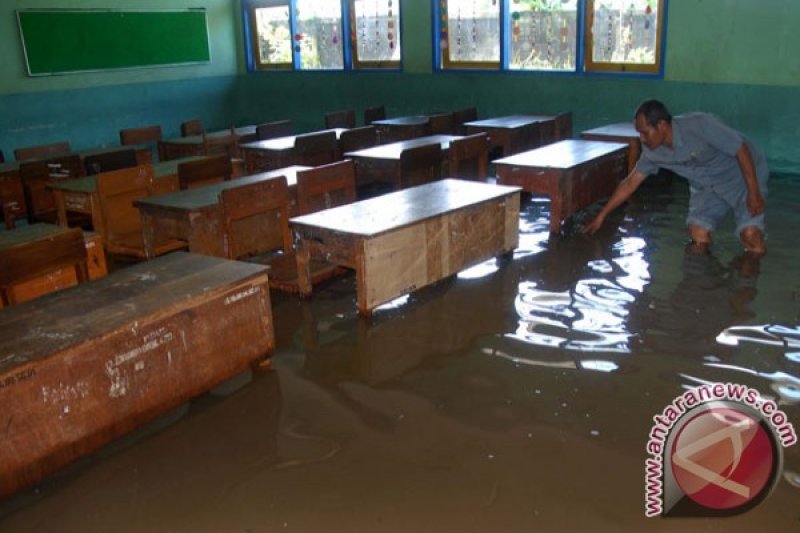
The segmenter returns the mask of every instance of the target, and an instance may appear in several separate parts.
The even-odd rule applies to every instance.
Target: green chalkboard
[[[126,10],[17,10],[18,22],[29,75],[50,75],[76,72],[209,62],[210,54],[205,9],[140,11]]]

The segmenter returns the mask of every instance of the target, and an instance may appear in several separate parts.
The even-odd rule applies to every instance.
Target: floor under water
[[[0,505],[0,530],[7,532],[166,531],[324,531],[328,532],[559,531],[796,531],[800,530],[800,445],[785,448],[781,476],[773,493],[752,510],[732,518],[645,519],[645,448],[654,417],[687,388],[710,382],[733,382],[751,386],[775,401],[800,430],[800,249],[795,240],[800,184],[785,178],[772,179],[767,213],[769,254],[760,260],[744,255],[729,222],[717,233],[711,256],[686,249],[685,219],[688,191],[683,179],[647,186],[593,238],[568,229],[566,238],[548,239],[548,203],[527,198],[522,204],[520,244],[512,260],[493,260],[384,306],[369,320],[357,318],[354,276],[344,276],[316,290],[311,302],[274,294],[273,307],[277,339],[273,371],[255,375],[252,382],[227,396],[207,394],[172,414],[172,421],[111,445]]]

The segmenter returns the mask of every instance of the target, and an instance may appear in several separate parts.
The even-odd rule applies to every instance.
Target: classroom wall
[[[0,148],[9,153],[13,147],[68,138],[76,148],[115,143],[119,128],[159,122],[168,136],[177,133],[179,121],[198,115],[210,128],[290,117],[301,131],[321,127],[323,112],[344,108],[362,109],[371,105],[385,103],[390,115],[445,110],[477,104],[481,117],[521,111],[540,112],[573,111],[576,131],[611,121],[627,120],[638,102],[647,97],[663,98],[675,113],[692,110],[711,110],[752,137],[767,155],[773,171],[800,174],[800,147],[794,143],[794,131],[800,117],[800,60],[795,52],[800,48],[800,32],[795,31],[795,22],[800,19],[800,3],[793,0],[672,0],[669,4],[665,79],[661,80],[519,73],[432,72],[431,0],[402,0],[404,73],[246,73],[243,67],[240,0],[210,0],[116,1],[113,7],[207,7],[212,47],[212,64],[35,78],[26,77],[14,12],[18,7],[53,7],[53,0],[6,0],[0,8],[0,60],[9,68],[0,81]],[[109,3],[96,0],[72,0],[70,7],[97,7]]]

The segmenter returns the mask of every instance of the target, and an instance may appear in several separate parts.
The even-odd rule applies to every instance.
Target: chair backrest
[[[136,128],[122,129],[119,133],[121,145],[146,144],[154,144],[161,140],[162,140],[162,130],[160,124]]]
[[[233,172],[232,164],[230,158],[226,155],[218,155],[182,163],[178,164],[178,177],[181,190],[188,189],[225,181],[230,180]]]
[[[191,119],[181,123],[180,127],[181,131],[181,135],[184,137],[196,135],[200,135],[204,133],[204,129],[202,123],[199,119]]]
[[[2,150],[0,150],[0,163],[5,162],[5,158]]]
[[[330,112],[325,114],[325,126],[327,129],[340,128],[355,128],[356,124],[355,112],[351,110]]]
[[[35,159],[39,159],[58,156],[69,154],[71,150],[69,142],[65,141],[60,142],[14,149],[14,153],[16,161],[21,161]]]
[[[346,204],[356,202],[355,168],[352,160],[347,160],[327,165],[320,166],[297,173],[297,202],[299,214],[305,214]]]
[[[450,142],[448,158],[449,158],[449,176],[457,178],[464,178],[485,181],[488,175],[489,145],[488,137],[486,133],[480,133]]]
[[[558,114],[555,118],[555,141],[558,141],[572,138],[573,132],[573,125],[572,112],[565,112]]]
[[[88,281],[88,262],[83,233],[80,228],[73,228],[47,238],[8,248],[0,251],[0,295],[5,306],[15,303],[13,292],[9,290],[14,284],[46,275],[57,270],[65,268],[74,268],[78,282]]]
[[[256,182],[220,191],[219,211],[226,257],[233,259],[262,254],[269,251],[281,249],[288,254],[292,249],[292,244],[288,221],[290,199],[286,178],[282,176],[275,178]]]
[[[302,135],[299,135],[295,138],[294,149],[298,165],[315,166],[335,162],[339,156],[339,150],[336,133],[332,131],[321,132]]]
[[[371,125],[373,121],[380,120],[384,120],[386,117],[385,105],[382,105],[374,107],[368,108],[364,110],[364,125]]]
[[[35,220],[40,219],[54,221],[56,207],[55,198],[51,190],[46,187],[50,181],[68,179],[83,176],[84,171],[80,156],[75,153],[38,160],[20,162],[19,175],[22,182],[26,200],[29,210],[29,220]]]
[[[425,145],[407,149],[401,152],[400,161],[400,172],[399,181],[401,187],[407,187],[425,184],[439,179],[441,175],[441,169],[442,157],[440,144],[436,143],[437,144]]]
[[[100,174],[96,178],[96,188],[104,227],[99,229],[104,240],[109,248],[113,248],[114,242],[127,236],[141,233],[141,216],[138,208],[133,205],[133,201],[148,196],[153,183],[153,169],[151,165],[138,165],[140,166],[126,168]]]
[[[355,128],[342,132],[339,138],[339,144],[342,154],[349,152],[371,147],[377,145],[377,130],[375,126],[365,126],[363,127]]]
[[[265,140],[280,137],[289,136],[293,134],[292,124],[290,120],[281,120],[257,125],[256,130],[256,135],[259,140]]]
[[[466,134],[466,129],[463,125],[467,122],[475,121],[478,117],[477,108],[473,107],[463,109],[453,112],[453,131],[459,134]]]
[[[86,156],[84,159],[84,165],[87,175],[91,175],[114,170],[136,166],[138,164],[136,150],[131,148],[123,148],[123,149],[102,153]]]
[[[453,130],[454,120],[453,113],[441,113],[430,115],[428,125],[430,135],[445,134],[450,134]]]
[[[534,122],[517,128],[514,135],[511,150],[512,154],[503,154],[506,156],[530,150],[542,145],[542,123]]]
[[[211,136],[204,133],[202,134],[203,140],[203,154],[208,156],[225,155],[229,158],[239,158],[239,137],[232,126],[227,135],[215,135]]]

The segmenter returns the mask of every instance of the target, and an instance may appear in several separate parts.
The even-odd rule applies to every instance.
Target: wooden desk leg
[[[561,220],[563,212],[563,203],[562,199],[559,195],[552,196],[550,197],[551,203],[550,234],[559,234],[561,230]]]
[[[368,295],[365,262],[364,252],[363,249],[358,252],[355,259],[357,302],[359,315],[363,317],[372,317],[372,308],[370,308],[367,299]]]
[[[146,211],[142,210],[141,217],[143,242],[146,258],[151,259],[155,257],[155,224],[153,219]]]
[[[310,268],[310,247],[308,243],[305,239],[299,239],[297,243],[296,252],[298,284],[300,297],[309,298],[312,292],[312,288]]]
[[[54,190],[54,195],[57,208],[57,212],[58,222],[60,226],[68,227],[68,220],[66,211],[65,200],[63,191],[59,190]]]

